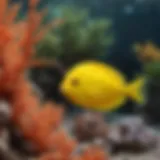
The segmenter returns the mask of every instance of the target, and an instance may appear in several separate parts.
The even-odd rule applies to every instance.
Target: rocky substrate
[[[87,113],[79,116],[81,117],[76,117],[76,119],[70,117],[65,119],[63,127],[72,135],[79,139],[80,145],[76,152],[83,150],[89,144],[94,143],[97,145],[101,145],[107,150],[105,151],[110,153],[110,160],[160,160],[160,133],[158,129],[154,129],[146,125],[142,119],[138,117],[127,117],[118,120],[118,122],[106,124],[106,120],[104,124],[103,118],[99,115]],[[12,149],[8,146],[8,136],[7,131],[4,130],[1,134],[0,143],[0,160],[37,160],[34,158],[30,158],[21,154],[21,152],[18,153]],[[76,125],[77,122],[77,127]]]
[[[82,114],[77,118],[73,121],[74,120],[66,120],[64,126],[65,128],[79,139],[80,139],[82,144],[80,148],[83,148],[84,144],[86,144],[92,142],[97,143],[105,146],[107,152],[109,149],[111,154],[109,159],[114,160],[160,160],[160,134],[159,130],[151,127],[146,124],[141,117],[137,116],[133,116],[133,117],[130,116],[121,118],[114,122],[110,124],[105,125],[102,118],[93,114],[88,113],[86,114]],[[88,141],[87,141],[86,137],[89,137]],[[101,132],[97,132],[98,129]],[[94,127],[94,129],[90,128]],[[115,149],[116,147],[116,151],[115,153]],[[78,129],[78,132],[74,132],[77,131]],[[88,132],[91,131],[93,132]],[[105,135],[106,132],[106,137]]]
[[[135,154],[128,154],[124,153],[126,154],[122,153],[120,154],[115,156],[111,156],[111,158],[109,159],[114,160],[159,160],[160,158],[160,148],[159,150],[146,153],[142,154],[137,154],[139,155]]]
[[[113,160],[160,160],[160,133],[158,130],[157,133],[157,144],[156,148],[151,149],[148,151],[140,153],[130,153],[122,152],[118,154],[112,155],[110,159]]]

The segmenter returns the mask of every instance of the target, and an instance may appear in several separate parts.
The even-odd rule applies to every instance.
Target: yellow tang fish
[[[74,66],[66,74],[60,85],[60,90],[63,95],[74,104],[78,105],[84,108],[99,111],[111,111],[119,107],[126,102],[127,98],[129,98],[139,103],[143,103],[144,102],[144,98],[142,92],[142,87],[144,84],[144,78],[139,78],[129,84],[126,81],[124,77],[121,73],[111,66],[100,62],[94,61],[86,61],[79,63]]]

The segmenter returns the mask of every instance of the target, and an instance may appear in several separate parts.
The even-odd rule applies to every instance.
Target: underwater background
[[[160,0],[40,0],[38,4],[36,0],[12,0],[7,4],[10,6],[18,4],[15,8],[11,8],[14,14],[7,19],[13,18],[13,25],[9,28],[3,16],[3,10],[5,7],[7,0],[0,0],[0,49],[3,53],[0,57],[0,65],[2,59],[2,71],[4,67],[6,78],[0,77],[0,130],[3,134],[0,138],[0,159],[5,160],[102,160],[159,160],[160,154],[160,88]],[[94,112],[90,110],[76,106],[60,93],[59,86],[66,72],[75,64],[84,60],[97,60],[105,63],[110,64],[123,73],[128,84],[140,76],[145,76],[147,82],[143,90],[145,97],[145,103],[139,105],[135,102],[128,99],[128,101],[115,111],[108,113]],[[23,38],[29,37],[26,43],[17,43],[17,48],[13,46],[8,46],[6,41],[14,39],[15,34]],[[35,54],[31,54],[24,60],[24,64],[19,62],[23,56],[19,57],[18,51],[32,51],[32,48]],[[40,26],[42,22],[42,35],[23,36],[23,32],[30,34]],[[51,28],[51,24],[45,31],[45,25],[51,22],[53,23]],[[39,13],[35,12],[37,3],[37,10],[46,12],[46,17],[43,12]],[[2,48],[6,45],[9,49],[7,51]],[[23,80],[21,81],[19,73],[22,73]],[[31,27],[27,32],[26,24]],[[9,31],[16,32],[10,36]],[[19,4],[22,5],[18,13]],[[9,55],[11,51],[14,55]],[[14,20],[14,18],[17,12],[17,16]],[[4,56],[6,52],[8,56]],[[22,21],[28,19],[28,21]]]

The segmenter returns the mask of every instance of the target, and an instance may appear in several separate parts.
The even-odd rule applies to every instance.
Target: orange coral
[[[81,154],[77,154],[73,155],[75,154],[71,155],[71,153],[69,156],[63,155],[63,152],[53,152],[46,154],[42,156],[41,156],[39,160],[108,160],[107,156],[108,157],[109,156],[105,155],[105,154],[100,147],[91,146],[91,147],[87,149]]]
[[[29,10],[27,19],[20,21],[16,22],[15,19],[21,5],[16,4],[9,8],[8,5],[8,0],[0,0],[0,63],[1,67],[0,78],[0,97],[5,99],[11,104],[12,108],[12,121],[15,127],[17,127],[22,133],[25,138],[34,144],[39,151],[48,152],[52,152],[42,156],[40,160],[83,160],[81,159],[90,160],[105,160],[106,158],[103,151],[97,148],[92,148],[88,150],[81,155],[72,157],[72,153],[77,145],[77,142],[73,139],[72,139],[60,128],[60,124],[63,117],[63,109],[55,104],[49,102],[44,104],[42,104],[36,93],[35,93],[29,80],[26,79],[25,72],[30,66],[36,64],[35,61],[31,61],[34,54],[34,49],[35,45],[38,41],[42,39],[45,34],[50,28],[52,25],[56,26],[62,21],[55,21],[54,23],[39,27],[41,25],[41,21],[46,11],[38,12],[36,10],[38,0],[29,0]]]
[[[0,5],[0,11],[1,9],[0,16],[0,49],[1,53],[0,58],[0,62],[2,70],[1,73],[0,82],[1,92],[5,90],[6,92],[10,92],[13,89],[14,85],[27,68],[32,64],[33,65],[32,61],[32,57],[34,53],[34,49],[35,45],[38,41],[42,39],[45,34],[53,25],[56,26],[62,21],[58,20],[53,22],[55,23],[48,24],[45,26],[40,26],[45,12],[44,11],[40,12],[36,11],[36,7],[38,2],[37,0],[30,0],[29,2],[29,6],[30,10],[29,11],[27,20],[24,20],[16,22],[15,19],[21,5],[17,4],[16,4],[9,8],[8,5],[8,0],[1,0]]]

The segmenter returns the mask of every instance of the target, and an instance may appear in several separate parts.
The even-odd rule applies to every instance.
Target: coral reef
[[[84,152],[84,154],[76,155],[72,155],[73,152],[77,145],[77,142],[71,137],[61,128],[61,124],[63,116],[63,111],[62,107],[50,102],[44,103],[37,94],[34,90],[30,81],[26,75],[26,71],[35,64],[37,64],[35,59],[33,59],[35,51],[35,46],[37,42],[42,39],[48,30],[53,27],[54,23],[43,25],[41,27],[41,22],[43,18],[45,12],[43,11],[40,12],[36,11],[38,0],[29,0],[29,9],[27,19],[21,20],[17,22],[15,18],[20,8],[20,4],[13,4],[13,6],[9,7],[8,0],[0,0],[0,48],[1,52],[0,59],[1,68],[0,83],[0,96],[1,100],[8,102],[11,113],[11,116],[4,116],[8,124],[8,117],[9,119],[9,123],[6,127],[7,131],[14,130],[12,135],[19,137],[19,141],[23,138],[27,142],[29,146],[34,148],[35,151],[37,151],[40,157],[37,159],[46,160],[52,159],[59,160],[83,159],[100,160],[106,160],[106,156],[103,150],[96,147],[92,147]],[[0,154],[0,159],[13,159],[15,158],[4,157],[4,154]],[[2,127],[6,124],[1,119]],[[3,112],[2,115],[6,115]]]

